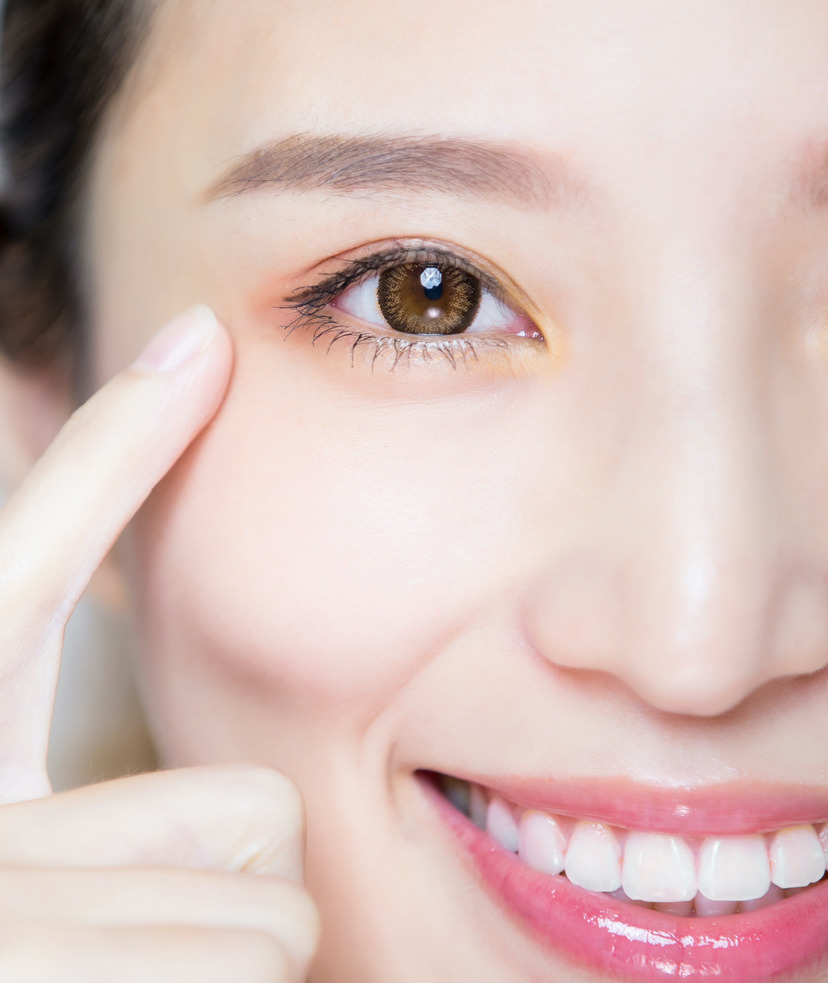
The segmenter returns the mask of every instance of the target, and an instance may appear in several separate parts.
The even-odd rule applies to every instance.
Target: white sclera
[[[350,315],[363,321],[373,326],[382,327],[388,327],[379,305],[377,293],[378,289],[378,275],[373,275],[360,283],[350,287],[342,293],[336,301],[336,306]]]

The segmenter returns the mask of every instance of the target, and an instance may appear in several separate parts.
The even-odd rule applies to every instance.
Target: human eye
[[[329,352],[341,342],[350,349],[352,363],[361,349],[369,352],[372,367],[387,357],[393,369],[403,360],[430,363],[441,357],[455,367],[470,360],[479,363],[482,349],[491,348],[503,354],[513,345],[544,346],[544,335],[515,301],[497,275],[481,268],[479,264],[442,246],[397,243],[368,255],[348,260],[332,273],[324,274],[316,284],[298,289],[288,300],[287,306],[298,311],[288,329],[309,328],[313,342],[323,342]]]

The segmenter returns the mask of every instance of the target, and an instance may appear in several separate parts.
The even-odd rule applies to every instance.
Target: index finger
[[[140,505],[218,408],[228,382],[232,358],[229,338],[208,308],[197,306],[176,318],[151,343],[135,363],[108,383],[75,413],[3,509],[0,516],[0,759],[11,772],[43,768],[65,623],[97,566]],[[0,797],[3,793],[3,766],[0,762]]]

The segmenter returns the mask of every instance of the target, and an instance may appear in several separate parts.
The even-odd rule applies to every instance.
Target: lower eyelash
[[[479,346],[494,347],[508,354],[508,343],[502,338],[471,337],[466,335],[447,336],[439,339],[418,337],[406,338],[381,335],[348,327],[336,321],[332,315],[308,305],[285,328],[285,340],[298,329],[308,331],[312,345],[325,344],[327,354],[339,343],[344,343],[350,347],[351,366],[355,368],[357,351],[366,347],[371,351],[371,368],[390,360],[389,370],[394,371],[401,363],[410,363],[412,355],[426,363],[444,360],[455,370],[479,361]]]

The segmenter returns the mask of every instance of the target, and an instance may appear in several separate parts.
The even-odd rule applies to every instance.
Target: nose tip
[[[674,715],[702,717],[721,717],[741,704],[749,694],[758,689],[762,682],[750,672],[740,671],[739,666],[722,661],[718,669],[712,669],[697,657],[677,658],[674,653],[666,653],[661,666],[651,666],[647,672],[642,665],[638,671],[622,674],[622,678],[644,703],[662,712]]]
[[[690,630],[669,632],[666,625],[639,636],[642,648],[638,651],[625,651],[616,660],[615,671],[634,692],[650,706],[667,713],[705,717],[721,716],[736,708],[757,690],[774,681],[816,674],[828,664],[828,645],[824,597],[803,577],[804,582],[789,585],[778,602],[752,603],[748,599],[740,611],[731,597],[711,602],[711,611],[701,613]]]
[[[734,576],[729,583],[717,582],[713,575],[705,577],[697,565],[691,564],[680,584],[665,577],[658,589],[651,587],[654,604],[648,611],[639,607],[633,629],[627,632],[613,659],[615,672],[647,705],[669,714],[714,717],[729,713],[770,680],[810,670],[811,664],[802,661],[802,652],[788,647],[786,651],[776,651],[770,642],[768,605],[755,578]]]
[[[828,665],[828,599],[825,575],[807,565],[780,560],[776,536],[745,538],[743,532],[711,536],[685,527],[681,536],[632,537],[637,545],[612,558],[602,549],[566,558],[547,573],[527,596],[529,632],[538,651],[551,662],[564,668],[611,674],[646,704],[665,713],[706,717],[720,716],[740,705],[753,692],[774,680],[811,674]]]
[[[652,604],[637,607],[637,622],[621,644],[619,665],[623,679],[651,706],[667,713],[717,717],[732,709],[770,678],[769,652],[763,630],[766,619],[760,562],[733,562],[729,574],[716,551],[704,550],[697,541],[673,552],[673,562],[652,570],[640,598],[649,590]]]

